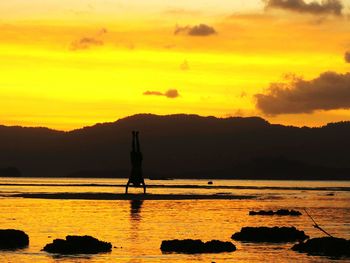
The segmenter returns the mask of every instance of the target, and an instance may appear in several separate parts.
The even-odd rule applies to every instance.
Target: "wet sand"
[[[21,194],[16,194],[8,195],[7,197],[25,198],[44,199],[56,199],[95,200],[226,200],[249,199],[255,199],[257,196],[247,195],[198,195],[192,194],[188,195],[174,194],[139,194],[101,193],[23,193]]]

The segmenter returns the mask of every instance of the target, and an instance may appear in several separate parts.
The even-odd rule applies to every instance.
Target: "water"
[[[54,200],[11,197],[12,194],[41,193],[123,193],[124,189],[125,179],[86,179],[0,178],[0,224],[2,229],[11,228],[24,230],[30,237],[30,244],[28,248],[14,252],[0,252],[0,262],[154,262],[323,262],[345,262],[346,260],[309,256],[289,250],[292,244],[260,244],[244,243],[230,240],[231,235],[245,226],[294,226],[312,237],[323,236],[320,231],[313,228],[311,220],[305,215],[298,217],[278,217],[248,216],[249,210],[274,210],[282,208],[301,210],[307,208],[319,225],[335,236],[350,239],[350,182],[282,181],[215,180],[213,186],[208,186],[206,180],[145,181],[150,187],[147,191],[152,194],[223,195],[248,195],[256,198],[237,200],[150,200],[140,201],[118,200]],[[67,234],[90,235],[112,243],[114,247],[111,253],[90,256],[82,255],[75,257],[56,257],[41,251],[44,245],[56,238],[64,238]],[[232,241],[237,247],[237,251],[231,253],[192,255],[170,254],[162,254],[159,248],[162,240],[169,239],[184,239],[187,238],[207,240],[218,239],[224,241]],[[141,189],[129,188],[132,193],[142,193]]]

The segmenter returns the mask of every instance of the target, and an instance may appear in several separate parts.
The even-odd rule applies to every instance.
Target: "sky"
[[[260,116],[273,123],[298,126],[321,126],[331,122],[350,120],[350,0],[305,1],[301,0],[179,0],[175,1],[157,0],[13,0],[0,2],[0,100],[0,125],[42,126],[62,130],[70,130],[103,122],[109,122],[138,113],[171,114],[182,113],[221,117],[240,116]]]

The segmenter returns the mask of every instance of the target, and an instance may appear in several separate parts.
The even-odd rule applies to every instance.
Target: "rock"
[[[304,253],[307,253],[311,255],[319,255],[337,257],[346,256],[350,256],[350,241],[342,238],[326,237],[320,238],[313,238],[295,245],[292,248],[292,250]]]
[[[67,235],[66,240],[60,239],[56,239],[51,243],[46,245],[43,249],[44,251],[52,253],[67,254],[95,254],[105,252],[110,252],[112,249],[112,244],[108,242],[99,241],[99,240],[93,237],[85,235],[86,236],[73,236]]]
[[[286,216],[290,215],[291,216],[298,216],[302,215],[302,213],[298,211],[294,210],[293,209],[289,211],[290,210],[283,209],[281,209],[275,212],[276,215]]]
[[[250,210],[249,215],[267,215],[271,216],[271,215],[288,216],[298,216],[302,215],[302,213],[298,211],[294,210],[280,209],[281,210],[274,211],[270,210],[266,211],[265,210],[255,211],[251,211]]]
[[[0,230],[0,249],[17,249],[27,247],[29,243],[29,239],[28,235],[24,232],[20,230],[8,229],[4,230]]]
[[[213,185],[213,182],[212,181],[208,181],[208,185]]]
[[[230,242],[226,242],[215,240],[209,241],[204,243],[203,241],[199,240],[185,239],[187,240],[179,240],[168,240],[162,241],[161,248],[162,252],[173,252],[189,254],[204,253],[212,253],[231,252],[237,250],[234,244]]]
[[[249,215],[274,215],[274,212],[271,210],[268,211],[262,210],[258,211],[249,211]]]
[[[276,243],[283,242],[288,242],[301,241],[306,239],[309,237],[302,231],[298,230],[294,227],[243,227],[240,232],[238,232],[232,235],[232,239],[240,241],[257,242],[272,242]]]

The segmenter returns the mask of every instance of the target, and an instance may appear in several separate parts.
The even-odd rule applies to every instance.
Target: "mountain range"
[[[237,117],[221,118],[182,114],[161,116],[149,114],[138,114],[110,123],[104,123],[67,132],[52,130],[45,128],[12,127],[0,126],[0,176],[80,177],[128,177],[130,168],[131,131],[136,130],[140,131],[141,148],[144,158],[143,165],[145,177],[156,179],[167,178],[209,178],[248,179],[315,180],[350,180],[350,122],[333,123],[317,128],[284,126],[272,124],[259,117],[251,117],[245,118]]]

